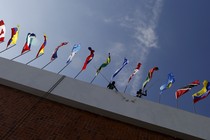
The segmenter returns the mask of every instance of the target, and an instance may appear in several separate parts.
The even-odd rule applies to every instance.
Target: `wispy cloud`
[[[145,63],[148,57],[151,48],[158,48],[158,37],[156,33],[156,30],[158,23],[159,18],[163,4],[163,0],[156,0],[152,6],[151,4],[151,8],[152,9],[148,9],[149,12],[151,10],[151,15],[152,16],[148,17],[148,22],[147,20],[143,21],[140,19],[139,23],[135,28],[135,34],[134,36],[137,40],[137,45],[140,49],[140,54],[141,58],[140,59],[142,63]],[[143,74],[137,74],[135,78],[132,85],[132,89],[131,93],[135,93],[135,92],[139,86],[139,79],[144,80],[139,76]],[[141,71],[140,71],[141,73],[143,72]],[[144,24],[141,24],[142,23]]]
[[[127,15],[126,15],[117,22],[119,22],[121,27],[129,29],[133,31],[133,33],[132,38],[133,38],[135,42],[133,42],[132,46],[132,50],[129,50],[130,54],[130,58],[131,58],[135,61],[139,61],[144,64],[147,60],[149,54],[152,48],[158,48],[158,37],[156,33],[156,30],[158,23],[159,18],[163,4],[163,0],[147,0],[146,2],[145,0],[145,5],[143,10],[136,10],[133,14]],[[135,93],[136,91],[140,86],[140,81],[145,80],[142,77],[143,69],[141,69],[139,74],[137,74],[133,80],[132,86],[131,93]],[[119,79],[116,79],[120,82],[119,86],[124,87],[126,86],[128,77],[128,74],[130,71],[125,70],[121,72],[121,75]],[[121,53],[123,52],[127,56],[126,51],[123,50],[123,46],[125,46],[121,43],[117,43],[113,51],[117,53]],[[116,50],[121,50],[121,52],[115,51]],[[109,20],[110,23],[113,20]]]

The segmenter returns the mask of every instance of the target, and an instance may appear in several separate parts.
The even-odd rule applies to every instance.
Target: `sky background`
[[[6,45],[11,35],[10,28],[20,25],[19,39],[16,46],[0,54],[0,57],[11,59],[20,54],[26,39],[26,35],[30,32],[35,33],[37,37],[31,48],[30,52],[14,60],[25,64],[34,58],[43,41],[43,34],[46,33],[48,38],[45,50],[45,54],[28,65],[38,68],[41,68],[50,61],[51,56],[55,48],[62,42],[69,41],[68,45],[59,49],[58,54],[58,58],[44,69],[56,73],[63,68],[74,44],[81,43],[81,49],[74,58],[72,62],[61,74],[74,78],[81,69],[86,58],[89,54],[88,47],[92,47],[95,51],[95,57],[89,64],[86,70],[79,75],[77,79],[90,83],[94,76],[97,68],[104,62],[105,62],[109,52],[111,53],[111,63],[100,72],[109,80],[114,73],[122,64],[125,56],[129,60],[129,64],[117,75],[115,79],[118,90],[123,92],[126,86],[129,77],[138,63],[142,63],[140,70],[133,78],[129,84],[125,94],[135,96],[136,92],[141,87],[147,76],[149,70],[155,66],[159,66],[159,71],[153,73],[153,78],[147,86],[149,88],[147,97],[142,97],[146,100],[155,102],[159,102],[159,87],[166,82],[168,73],[172,72],[175,77],[175,82],[171,88],[166,90],[161,96],[160,103],[173,107],[177,107],[177,101],[175,98],[175,91],[197,79],[201,81],[201,85],[194,88],[189,92],[179,98],[178,103],[178,108],[194,113],[194,106],[197,114],[210,117],[209,107],[210,105],[210,96],[200,101],[193,106],[192,99],[192,94],[200,90],[202,87],[203,80],[210,80],[209,73],[210,67],[208,63],[210,47],[210,15],[209,0],[105,0],[63,0],[59,1],[45,0],[37,0],[33,1],[21,0],[17,1],[12,0],[8,0],[1,2],[0,15],[0,19],[3,19],[6,25],[6,35],[5,42],[0,44],[0,51],[6,48]],[[106,88],[108,82],[99,74],[92,84]]]

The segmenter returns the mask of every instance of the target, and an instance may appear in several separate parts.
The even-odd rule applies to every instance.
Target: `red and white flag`
[[[5,34],[6,31],[4,21],[2,20],[0,20],[0,43],[4,42]]]

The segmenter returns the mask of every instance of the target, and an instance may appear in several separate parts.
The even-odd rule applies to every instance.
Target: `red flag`
[[[5,34],[5,25],[3,20],[0,20],[0,43],[3,42],[4,42]]]
[[[88,47],[89,51],[90,51],[90,55],[86,58],[86,62],[85,60],[83,67],[82,68],[82,70],[85,70],[87,66],[88,63],[92,60],[94,56],[94,52],[96,52],[90,47]]]
[[[196,86],[200,84],[199,80],[195,80],[195,81],[179,89],[175,92],[176,99],[177,99],[184,94],[190,90],[191,90],[191,88]]]
[[[63,46],[68,44],[68,42],[63,42],[58,46],[56,47],[51,57],[51,61],[52,61],[58,57],[57,54],[58,49]]]
[[[130,76],[128,82],[129,83],[132,78],[139,70],[142,64],[140,63],[139,62],[134,70],[134,71]]]

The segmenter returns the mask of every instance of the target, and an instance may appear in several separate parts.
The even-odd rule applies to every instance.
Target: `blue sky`
[[[80,71],[86,58],[89,54],[88,47],[92,47],[95,51],[95,57],[88,66],[86,71],[82,72],[77,79],[82,81],[89,82],[93,79],[97,68],[105,61],[109,52],[111,53],[111,63],[100,72],[109,80],[112,75],[122,64],[124,57],[128,59],[130,63],[117,75],[115,79],[118,89],[123,92],[130,74],[132,73],[138,62],[142,63],[140,70],[131,81],[125,94],[129,94],[133,97],[136,92],[142,85],[147,76],[148,70],[157,65],[160,70],[154,73],[153,78],[148,85],[149,89],[148,96],[143,98],[157,103],[159,99],[159,87],[166,82],[168,73],[172,72],[174,74],[176,81],[173,86],[162,94],[160,103],[170,106],[176,107],[176,100],[174,94],[177,89],[197,79],[202,83],[205,80],[210,80],[208,73],[210,69],[207,63],[210,46],[210,20],[209,16],[210,10],[208,6],[210,3],[208,0],[178,0],[174,1],[160,0],[119,0],[115,1],[111,0],[102,1],[94,0],[71,0],[55,1],[47,0],[43,1],[39,0],[33,1],[29,4],[27,0],[22,0],[16,1],[8,0],[3,2],[0,11],[1,15],[0,19],[4,19],[6,26],[6,41],[0,45],[2,51],[5,47],[11,33],[9,29],[19,24],[20,30],[19,39],[15,47],[1,54],[0,56],[9,59],[19,55],[25,42],[25,39],[28,32],[34,32],[37,38],[30,52],[14,60],[24,64],[34,58],[39,48],[43,41],[43,33],[47,34],[48,40],[44,55],[31,63],[29,64],[34,67],[41,68],[49,62],[53,51],[62,41],[70,41],[69,45],[59,49],[58,54],[58,58],[45,69],[56,73],[64,66],[74,44],[81,43],[81,49],[75,57],[70,65],[60,73],[73,78]],[[194,113],[191,95],[202,88],[202,84],[194,88],[179,99],[179,108]],[[210,105],[210,100],[209,97],[195,104],[197,113],[205,116],[210,117],[208,109]],[[93,84],[103,87],[106,87],[108,83],[100,74],[95,80]]]

